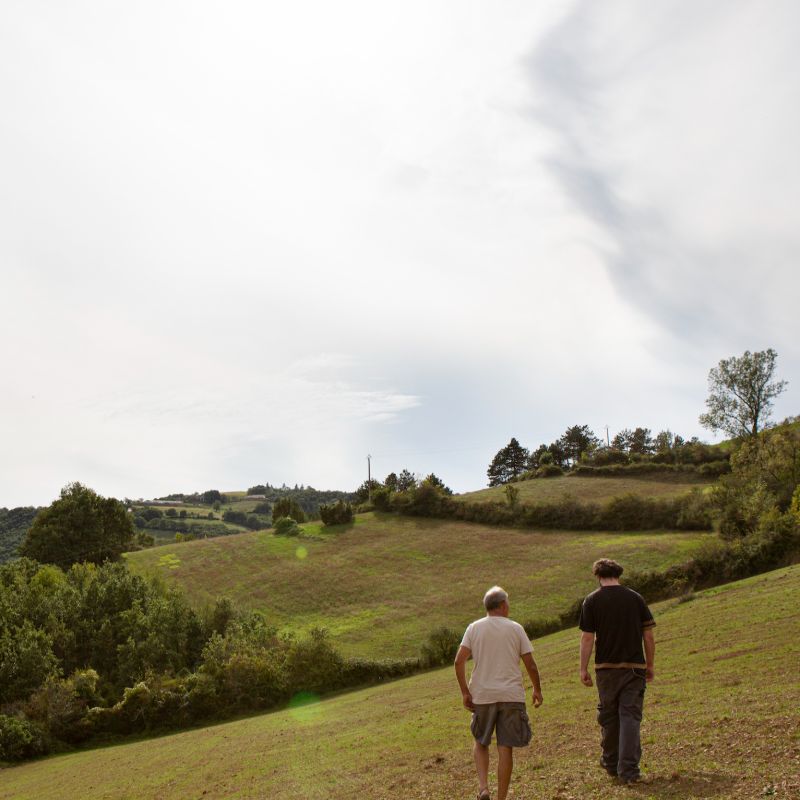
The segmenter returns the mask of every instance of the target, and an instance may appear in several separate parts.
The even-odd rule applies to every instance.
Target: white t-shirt
[[[525,693],[519,663],[521,656],[532,651],[532,646],[522,626],[506,617],[488,615],[468,625],[460,645],[470,649],[474,663],[469,685],[473,702],[480,704],[499,702],[525,702]]]

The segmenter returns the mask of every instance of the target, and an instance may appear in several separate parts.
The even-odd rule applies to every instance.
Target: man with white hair
[[[484,596],[486,616],[471,623],[467,628],[456,656],[454,665],[465,708],[472,712],[471,732],[475,740],[473,752],[479,783],[478,800],[491,800],[488,787],[489,747],[495,731],[498,754],[498,800],[506,800],[513,766],[513,748],[527,746],[531,738],[531,730],[525,704],[525,691],[519,664],[521,658],[533,685],[532,702],[537,709],[543,702],[538,669],[532,655],[532,646],[522,626],[509,619],[508,595],[500,586],[493,586]],[[468,685],[466,679],[466,663],[472,657],[474,665]]]

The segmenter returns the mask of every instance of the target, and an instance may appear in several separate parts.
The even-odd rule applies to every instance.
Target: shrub
[[[284,668],[290,693],[309,692],[320,694],[343,686],[343,659],[331,643],[326,630],[316,627],[311,629],[308,638],[291,642],[284,664]]]
[[[281,517],[274,522],[274,532],[276,535],[287,536],[297,536],[301,531],[295,520],[289,517]]]
[[[523,627],[529,639],[534,639],[542,637],[562,629],[562,624],[560,618],[548,618],[546,619],[539,619],[529,620],[524,623]]]
[[[535,472],[535,477],[540,478],[545,478],[561,476],[565,473],[560,466],[550,463],[552,464],[542,464]]]
[[[462,637],[458,631],[443,626],[435,629],[429,633],[426,640],[421,649],[420,662],[427,667],[432,667],[452,663],[458,650]]]
[[[290,497],[284,496],[275,501],[272,510],[273,519],[284,517],[289,517],[299,523],[305,522],[305,513],[297,501]]]
[[[247,521],[247,514],[242,511],[226,510],[222,516],[223,521],[238,525],[245,526]]]
[[[98,674],[94,669],[78,670],[70,678],[62,680],[51,678],[33,694],[25,705],[26,714],[29,719],[37,722],[52,736],[62,741],[75,744],[87,739],[92,731],[85,714],[88,707],[100,703],[100,698],[97,692]]]
[[[339,499],[336,503],[321,505],[319,510],[321,519],[324,525],[331,525],[348,524],[352,522],[354,517],[351,504]]]
[[[22,718],[0,714],[0,760],[7,761],[16,761],[35,756],[45,754],[49,749],[47,741],[40,727]]]

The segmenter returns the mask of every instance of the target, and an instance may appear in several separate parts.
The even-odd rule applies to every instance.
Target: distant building
[[[266,495],[262,494],[251,494],[253,495],[248,495],[243,499],[248,500],[266,500]]]

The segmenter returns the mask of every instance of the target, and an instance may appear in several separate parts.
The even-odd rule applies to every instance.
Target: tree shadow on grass
[[[723,773],[705,772],[690,772],[682,773],[676,772],[669,776],[652,775],[646,782],[629,787],[632,796],[640,795],[650,798],[695,798],[732,797],[731,793],[736,782],[732,776]]]

